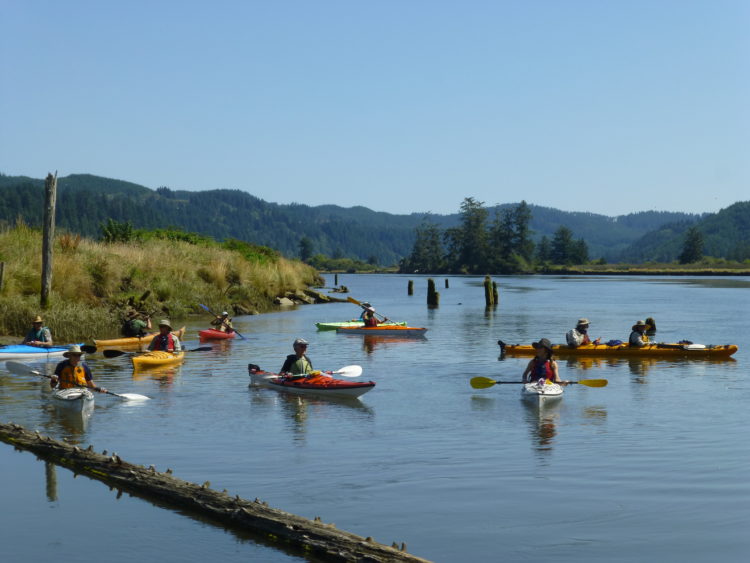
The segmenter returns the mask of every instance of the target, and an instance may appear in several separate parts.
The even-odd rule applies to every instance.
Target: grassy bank
[[[129,302],[135,302],[140,310],[178,322],[192,313],[207,314],[196,305],[201,302],[215,311],[225,310],[266,312],[274,309],[273,299],[288,292],[321,282],[315,269],[300,262],[287,260],[268,249],[236,241],[221,244],[202,237],[177,236],[151,237],[127,243],[105,243],[66,234],[57,237],[54,248],[52,291],[49,310],[40,311],[42,245],[41,232],[22,225],[0,231],[0,261],[5,263],[3,286],[0,292],[0,334],[21,336],[29,330],[31,317],[42,314],[56,341],[65,342],[117,335],[124,310]]]
[[[750,276],[750,267],[744,263],[729,262],[712,259],[690,264],[664,263],[630,264],[594,264],[567,266],[548,266],[539,273],[546,274],[591,275],[656,275],[679,276]]]

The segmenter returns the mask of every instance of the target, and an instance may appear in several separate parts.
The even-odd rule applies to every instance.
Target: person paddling
[[[576,327],[566,333],[566,341],[568,346],[572,348],[576,348],[582,345],[591,344],[599,345],[600,341],[600,337],[593,341],[590,338],[588,334],[588,329],[590,324],[587,318],[578,319]]]
[[[307,341],[301,338],[297,338],[293,343],[294,354],[287,355],[279,374],[295,377],[302,377],[309,374],[314,370],[311,362],[306,353],[308,345]]]
[[[233,326],[231,320],[227,311],[223,311],[221,315],[218,315],[209,323],[213,326],[218,330],[223,332],[230,333],[234,332]]]
[[[632,331],[629,337],[629,345],[633,347],[642,347],[646,346],[649,342],[649,338],[646,333],[648,326],[644,320],[638,320],[635,325],[631,326]]]
[[[27,334],[22,342],[23,345],[48,348],[54,345],[50,329],[44,326],[42,317],[37,315],[32,321],[32,329]]]
[[[65,389],[75,387],[81,387],[96,388],[90,368],[85,362],[81,361],[82,351],[78,345],[73,345],[62,355],[68,359],[59,362],[56,367],[54,374],[50,379],[50,385],[52,388]],[[96,390],[106,393],[108,391],[102,387]]]
[[[155,335],[148,347],[148,351],[165,351],[175,353],[179,353],[182,349],[180,341],[177,335],[171,332],[172,330],[171,324],[169,320],[161,320],[159,323],[159,334]]]
[[[535,350],[535,355],[529,362],[522,376],[522,382],[535,382],[541,379],[565,386],[568,382],[560,381],[557,362],[553,358],[553,353],[552,346],[549,340],[545,338],[541,338],[538,342],[533,342],[532,346]]]
[[[145,321],[139,318],[139,313],[133,309],[127,312],[125,321],[122,328],[122,335],[128,337],[138,337],[140,338],[146,336],[148,330],[152,329],[151,319],[147,316]]]

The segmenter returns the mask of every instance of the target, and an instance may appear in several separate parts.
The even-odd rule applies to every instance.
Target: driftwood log
[[[12,423],[0,424],[0,440],[20,449],[32,452],[42,459],[58,464],[74,472],[103,482],[112,487],[158,504],[189,511],[227,528],[261,537],[268,544],[302,551],[307,555],[321,560],[341,562],[426,562],[427,560],[408,554],[405,544],[388,546],[336,528],[334,524],[323,523],[318,516],[312,520],[276,509],[257,499],[250,501],[211,489],[208,482],[198,485],[174,477],[170,469],[163,473],[151,466],[147,468],[124,461],[117,454],[95,453],[92,445],[85,449],[58,441]]]

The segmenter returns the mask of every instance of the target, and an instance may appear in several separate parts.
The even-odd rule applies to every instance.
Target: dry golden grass
[[[120,315],[127,299],[151,292],[146,304],[151,310],[170,315],[173,320],[199,310],[196,303],[212,304],[217,309],[227,309],[233,304],[261,311],[272,310],[272,299],[287,292],[312,285],[319,281],[316,271],[303,263],[282,258],[261,263],[251,262],[239,253],[215,247],[199,246],[185,242],[153,239],[138,243],[103,243],[84,238],[72,242],[68,235],[63,235],[62,244],[57,239],[53,261],[51,308],[45,313],[60,339],[61,333],[72,339],[112,333],[118,329]],[[0,261],[5,262],[5,278],[0,297],[0,334],[24,334],[28,328],[29,319],[38,313],[38,299],[41,283],[41,232],[20,225],[0,232]],[[68,327],[72,322],[79,327]]]

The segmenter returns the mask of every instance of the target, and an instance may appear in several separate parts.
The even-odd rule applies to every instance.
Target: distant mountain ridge
[[[455,227],[460,221],[460,214],[442,215],[419,213],[400,215],[374,211],[360,206],[345,208],[334,205],[279,204],[267,202],[244,191],[225,189],[201,191],[174,190],[164,187],[154,190],[134,183],[86,174],[75,174],[58,178],[57,226],[90,237],[100,237],[99,224],[111,219],[122,222],[130,221],[134,227],[147,229],[177,227],[220,239],[235,238],[275,248],[288,257],[298,256],[301,237],[307,237],[312,243],[314,253],[376,261],[382,265],[395,264],[411,252],[415,238],[415,229],[426,218],[443,228]],[[619,261],[621,256],[638,256],[631,244],[644,251],[644,240],[661,240],[665,250],[659,252],[674,259],[680,251],[681,242],[675,242],[689,225],[711,224],[709,215],[648,211],[613,217],[583,212],[568,212],[530,204],[532,215],[530,226],[537,241],[544,235],[551,239],[559,226],[567,226],[577,237],[586,241],[592,259],[603,257],[608,261]],[[41,225],[43,213],[43,179],[0,174],[0,222],[13,223],[19,216],[32,225]],[[736,221],[749,220],[746,207],[737,211]],[[495,210],[514,205],[510,203],[488,209],[492,221]],[[735,236],[742,237],[743,228],[737,227]]]

